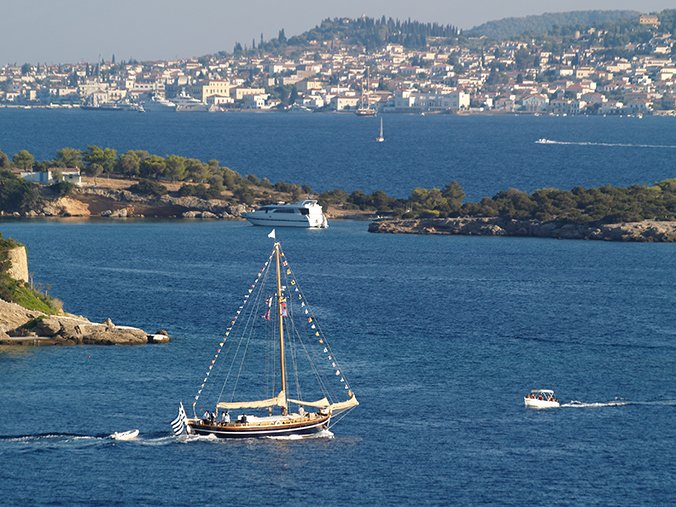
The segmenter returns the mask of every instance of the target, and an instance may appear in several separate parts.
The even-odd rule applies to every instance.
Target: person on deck
[[[230,416],[228,411],[226,410],[222,415],[222,422],[226,424],[229,423],[230,423]]]

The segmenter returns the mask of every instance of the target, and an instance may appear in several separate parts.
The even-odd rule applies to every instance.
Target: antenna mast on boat
[[[284,339],[283,316],[284,316],[283,307],[286,304],[284,300],[281,282],[280,257],[280,246],[279,242],[275,242],[274,246],[275,250],[276,262],[277,288],[277,300],[279,323],[279,335],[280,357],[281,383],[282,391],[285,401],[287,398],[285,367]],[[284,414],[286,411],[286,407],[282,408]]]

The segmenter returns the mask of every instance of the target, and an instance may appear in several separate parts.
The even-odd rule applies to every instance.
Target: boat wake
[[[72,445],[78,446],[83,445],[115,445],[115,442],[123,441],[137,443],[143,445],[154,445],[176,441],[174,437],[165,433],[158,433],[150,434],[146,437],[141,438],[139,434],[139,430],[127,430],[129,431],[116,432],[109,434],[102,434],[90,435],[70,433],[60,433],[58,432],[50,433],[19,435],[0,435],[0,444],[5,443],[25,444],[30,445],[65,446]]]
[[[587,146],[616,147],[639,148],[675,149],[676,149],[676,145],[661,145],[645,144],[623,143],[586,142],[582,141],[559,141],[542,138],[535,141],[536,144],[568,145]]]
[[[334,438],[334,434],[329,430],[321,430],[323,431],[314,434],[308,435],[298,435],[276,436],[272,436],[264,437],[265,439],[276,440],[301,440],[318,439],[325,438],[330,439]]]
[[[591,408],[614,407],[630,406],[634,405],[651,406],[676,406],[676,400],[637,401],[630,401],[618,399],[605,402],[584,402],[576,400],[571,400],[569,403],[561,404],[559,408]]]

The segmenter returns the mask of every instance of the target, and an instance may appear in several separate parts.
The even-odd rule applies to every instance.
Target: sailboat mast
[[[281,281],[280,258],[280,251],[279,242],[275,243],[276,264],[277,286],[277,300],[279,323],[279,335],[280,357],[281,381],[281,388],[285,398],[287,397],[286,388],[285,361],[284,340],[283,313],[283,295]]]

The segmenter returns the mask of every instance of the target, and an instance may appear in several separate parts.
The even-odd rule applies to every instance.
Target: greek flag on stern
[[[175,435],[179,436],[186,431],[185,422],[187,418],[187,415],[184,409],[182,401],[179,406],[178,414],[176,418],[171,422],[172,429]]]

